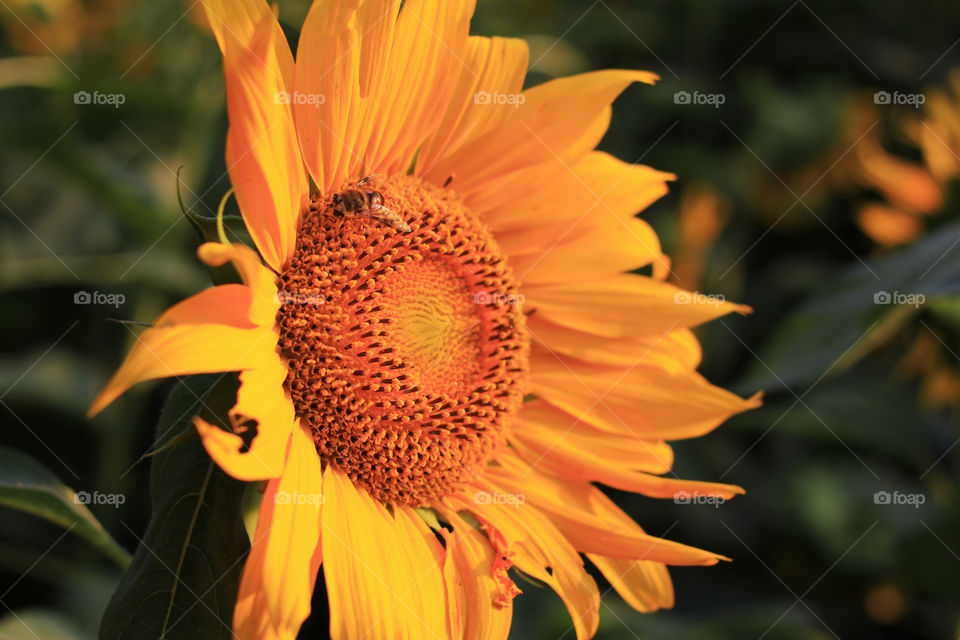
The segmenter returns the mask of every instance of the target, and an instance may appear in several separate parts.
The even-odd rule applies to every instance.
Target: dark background
[[[670,194],[642,214],[659,232],[682,285],[754,306],[753,316],[724,318],[698,330],[704,344],[704,372],[712,381],[744,395],[764,389],[764,408],[731,420],[711,436],[676,444],[678,476],[740,484],[748,493],[715,509],[617,494],[616,499],[650,532],[726,554],[735,561],[711,568],[676,568],[676,609],[651,615],[635,614],[611,591],[602,600],[600,638],[955,638],[960,630],[960,500],[958,492],[960,381],[960,235],[956,182],[937,180],[942,202],[918,216],[914,232],[880,242],[857,218],[863,204],[888,202],[891,188],[920,193],[910,174],[893,172],[882,185],[863,178],[864,150],[878,144],[916,168],[925,160],[910,132],[929,120],[932,96],[948,92],[950,71],[960,65],[960,5],[954,2],[748,2],[480,0],[472,32],[523,37],[531,43],[530,85],[552,77],[608,67],[649,69],[663,77],[657,87],[632,86],[616,104],[611,130],[601,147],[622,158],[679,174]],[[0,9],[0,444],[29,453],[73,489],[124,494],[123,506],[95,505],[91,509],[122,546],[133,550],[149,519],[148,463],[134,464],[152,446],[155,418],[172,382],[141,385],[92,422],[83,417],[88,404],[127,351],[137,329],[108,319],[150,321],[168,305],[206,286],[208,277],[194,256],[197,238],[177,207],[175,173],[182,164],[186,202],[210,214],[228,187],[223,159],[225,121],[221,60],[213,39],[178,2],[36,2],[5,0]],[[20,616],[52,638],[91,638],[121,570],[80,538],[33,516],[0,506],[0,637],[33,637],[15,629]],[[515,638],[574,638],[567,614],[553,593],[522,582],[514,619]],[[123,94],[120,107],[74,104],[76,91]],[[77,291],[124,295],[120,307],[73,304]],[[876,91],[924,95],[924,106],[874,104]],[[925,295],[918,306],[873,304],[883,291]],[[676,103],[680,91],[723,96],[723,105]],[[283,2],[281,20],[299,26],[307,3]],[[876,492],[905,495],[924,504],[877,504]],[[960,145],[942,140],[954,157]]]

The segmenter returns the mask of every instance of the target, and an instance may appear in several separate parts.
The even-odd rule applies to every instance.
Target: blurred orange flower
[[[672,260],[673,281],[681,287],[688,289],[701,289],[710,251],[729,218],[730,212],[729,202],[710,187],[703,185],[695,185],[686,190],[681,199],[677,223],[678,234]]]
[[[885,201],[864,203],[856,213],[857,222],[868,236],[882,246],[894,246],[908,243],[916,239],[924,230],[924,218],[937,213],[944,204],[949,182],[960,175],[960,70],[951,76],[951,89],[933,91],[926,93],[921,115],[901,118],[898,125],[908,141],[918,150],[922,158],[921,163],[906,160],[886,151],[880,139],[879,127],[857,145],[855,178],[859,183],[877,191]],[[875,107],[860,107],[860,113],[852,119],[860,121],[877,115]]]

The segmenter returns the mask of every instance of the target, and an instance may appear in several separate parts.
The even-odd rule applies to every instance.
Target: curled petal
[[[320,530],[324,490],[320,461],[311,438],[301,429],[296,429],[290,441],[289,453],[283,475],[268,482],[263,497],[257,526],[244,569],[234,616],[234,632],[240,640],[294,640],[302,623],[309,614],[312,595],[321,560]]]

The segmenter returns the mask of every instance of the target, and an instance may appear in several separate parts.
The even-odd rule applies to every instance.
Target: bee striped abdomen
[[[344,208],[348,211],[353,212],[359,211],[364,209],[368,206],[366,196],[363,192],[353,189],[349,189],[341,193]]]

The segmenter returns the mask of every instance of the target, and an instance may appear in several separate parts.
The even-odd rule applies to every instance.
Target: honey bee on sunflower
[[[409,225],[398,215],[383,205],[383,195],[372,187],[379,180],[379,176],[373,174],[354,183],[340,192],[334,194],[331,199],[332,208],[341,215],[351,214],[364,216],[382,223],[396,230],[408,233],[412,231]]]
[[[583,556],[640,612],[673,606],[673,592],[666,565],[712,565],[724,557],[648,534],[608,498],[596,484],[662,498],[685,492],[729,498],[743,491],[735,486],[663,477],[672,467],[670,440],[697,437],[757,403],[713,386],[696,372],[701,352],[690,327],[745,307],[683,292],[665,281],[670,265],[652,229],[634,215],[665,193],[672,175],[594,151],[610,122],[611,103],[632,82],[654,83],[653,73],[624,70],[595,71],[522,89],[529,55],[523,40],[468,35],[475,3],[467,0],[316,0],[305,19],[295,61],[274,14],[263,0],[204,0],[206,14],[223,54],[229,122],[225,163],[254,248],[221,242],[201,245],[198,257],[211,267],[233,263],[244,283],[213,286],[170,308],[146,331],[90,409],[96,414],[138,381],[177,375],[238,371],[241,385],[225,431],[197,417],[194,423],[211,458],[235,479],[267,482],[234,613],[233,630],[238,639],[293,639],[309,613],[313,587],[321,569],[327,585],[332,638],[506,638],[520,573],[551,586],[565,602],[580,640],[596,633],[600,596]],[[323,500],[277,500],[293,493],[323,496]],[[477,95],[508,95],[515,100],[476,100]],[[376,187],[358,178],[379,174]]]

